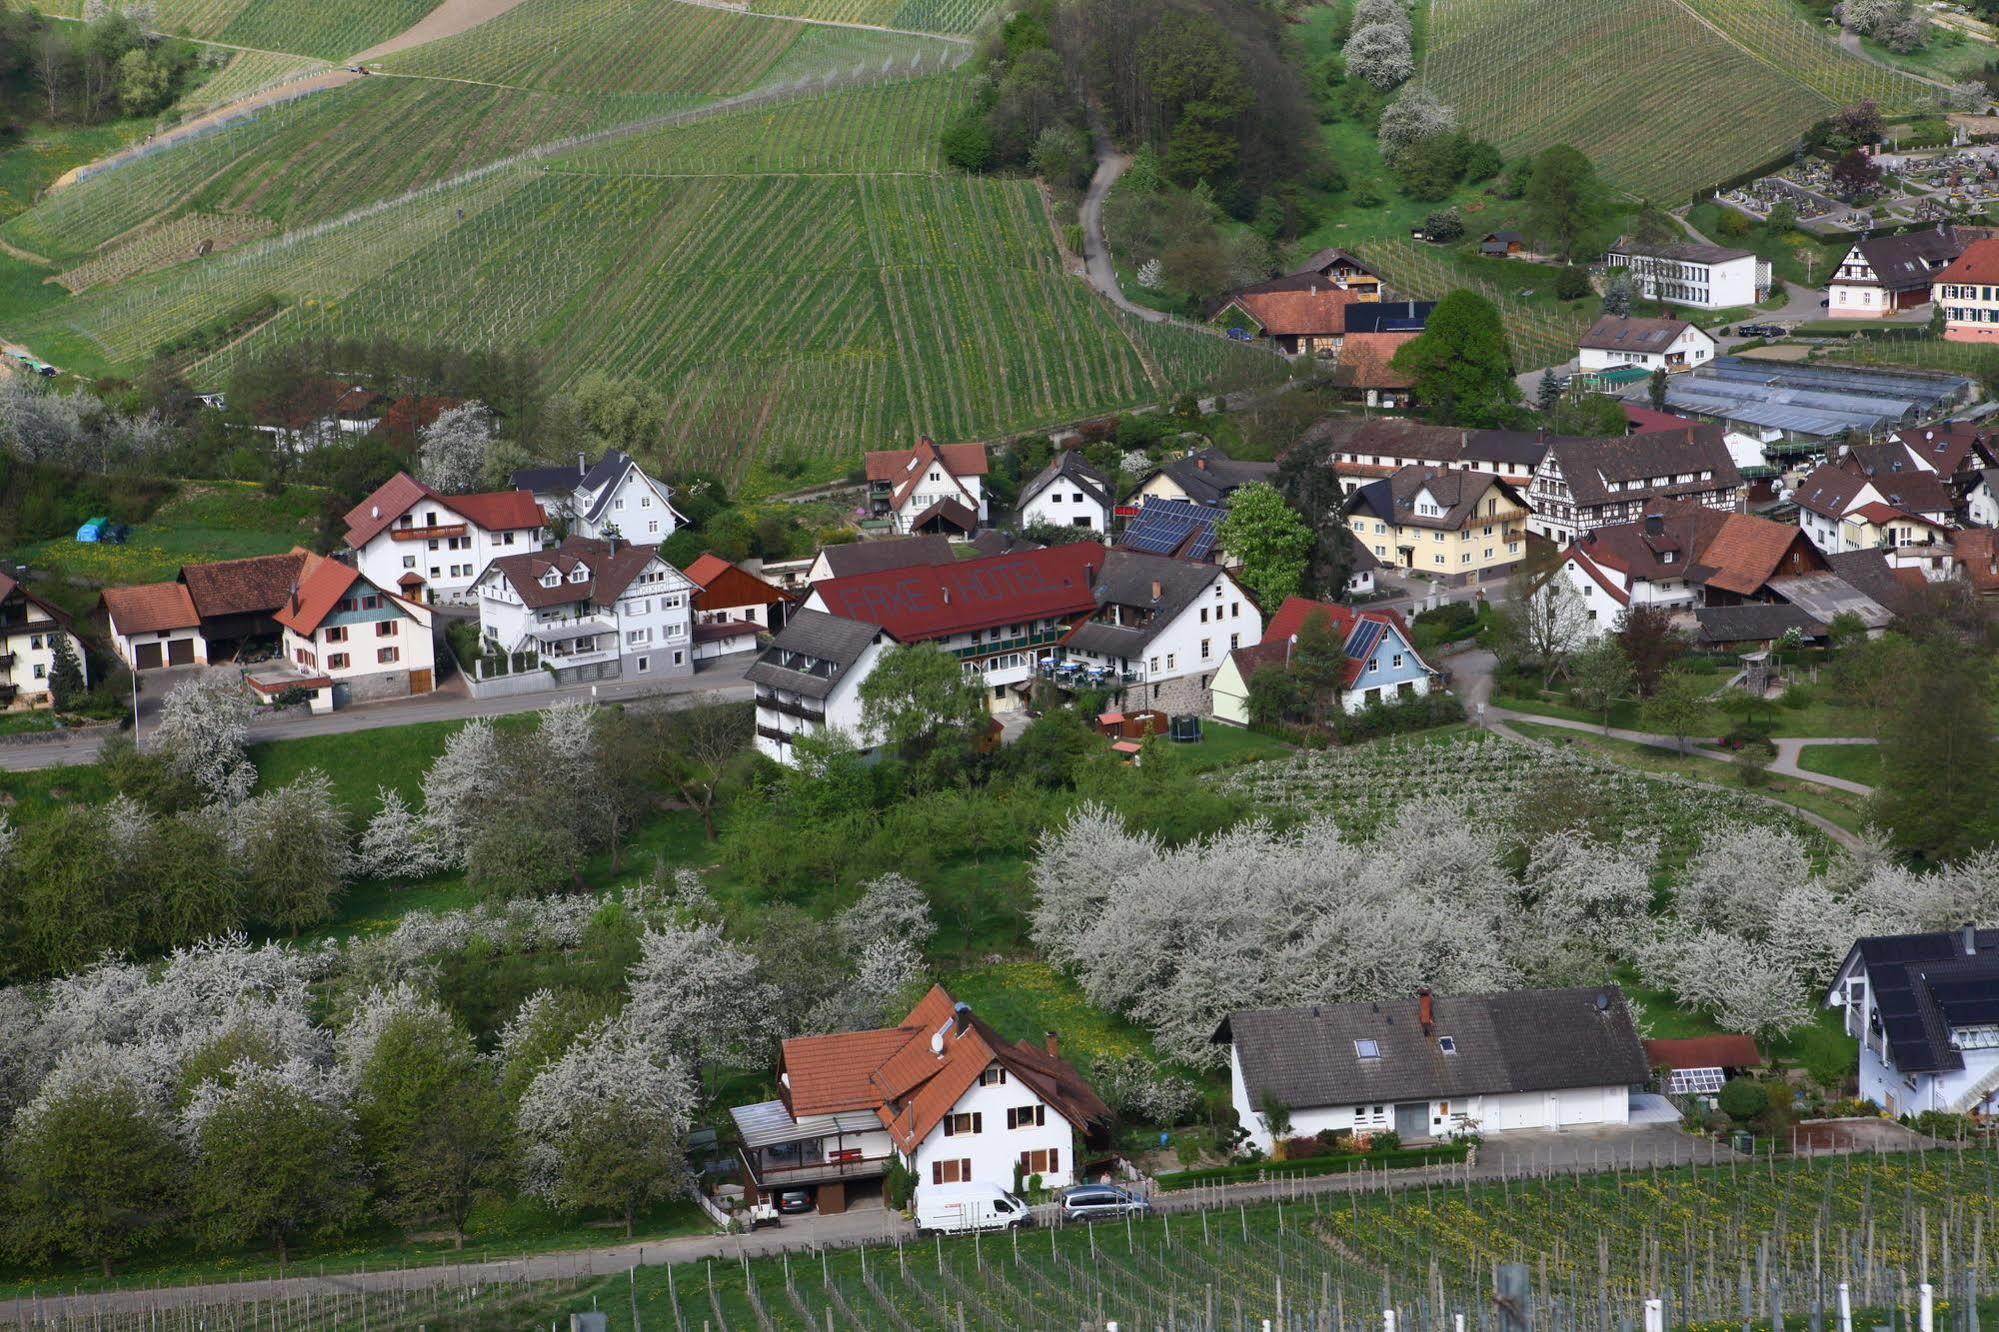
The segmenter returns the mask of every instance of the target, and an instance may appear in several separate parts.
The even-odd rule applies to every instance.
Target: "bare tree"
[[[711,703],[677,712],[667,730],[662,758],[670,780],[685,800],[700,813],[708,841],[716,840],[714,810],[720,786],[730,764],[748,746],[753,712],[741,704]]]

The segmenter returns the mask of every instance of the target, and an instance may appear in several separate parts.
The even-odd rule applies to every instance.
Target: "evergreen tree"
[[[84,674],[69,633],[57,632],[51,636],[53,659],[49,680],[50,691],[54,707],[59,711],[71,708],[82,696],[86,688]]]

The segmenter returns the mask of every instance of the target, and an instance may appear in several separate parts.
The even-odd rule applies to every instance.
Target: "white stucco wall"
[[[1106,506],[1092,498],[1072,480],[1066,477],[1059,477],[1028,498],[1022,505],[1021,518],[1023,527],[1044,524],[1059,527],[1086,527],[1099,532],[1109,532],[1110,512]]]
[[[35,632],[16,630],[0,641],[0,653],[12,653],[15,659],[12,665],[0,673],[0,682],[17,686],[17,703],[38,706],[49,702],[50,677],[53,672],[55,640],[59,637],[68,639],[77,664],[89,684],[88,666],[82,643],[75,635],[57,628]]]
[[[490,532],[444,506],[427,499],[412,505],[410,530],[420,532],[434,523],[440,527],[465,526],[466,533],[459,538],[418,536],[397,541],[394,526],[377,534],[357,551],[356,566],[363,575],[378,586],[401,590],[400,579],[413,572],[425,580],[425,591],[433,602],[472,604],[472,583],[494,558],[540,549],[541,529],[520,529]]]
[[[975,1134],[959,1133],[947,1135],[941,1122],[917,1147],[912,1159],[919,1190],[932,1182],[932,1162],[947,1159],[971,1160],[972,1182],[990,1183],[1012,1192],[1015,1167],[1023,1151],[1052,1149],[1058,1152],[1059,1170],[1041,1172],[1043,1187],[1058,1188],[1075,1181],[1075,1135],[1070,1124],[1051,1109],[1044,1110],[1044,1124],[1008,1130],[1008,1108],[1043,1104],[1031,1089],[1009,1074],[1004,1083],[988,1086],[974,1085],[957,1101],[952,1113],[980,1113],[982,1130]]]

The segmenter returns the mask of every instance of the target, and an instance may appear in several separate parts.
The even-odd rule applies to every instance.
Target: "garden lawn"
[[[1722,760],[1566,728],[1510,720],[1504,724],[1525,737],[1560,746],[1571,745],[1596,753],[1626,767],[1646,772],[1685,777],[1714,784],[1740,786],[1739,771]],[[1800,809],[1812,812],[1853,833],[1861,833],[1867,825],[1867,804],[1862,797],[1804,781],[1767,774],[1764,785],[1752,789]]]
[[[1621,989],[1643,1007],[1643,1034],[1652,1039],[1681,1039],[1726,1034],[1707,1014],[1681,1009],[1671,994],[1645,985],[1629,967],[1620,967],[1617,978]],[[1785,1064],[1802,1065],[1811,1051],[1828,1048],[1841,1050],[1850,1066],[1857,1058],[1857,1041],[1844,1032],[1842,1013],[1836,1009],[1815,1009],[1812,1022],[1781,1037],[1760,1039],[1759,1046],[1766,1059],[1775,1059]]]
[[[1201,741],[1191,744],[1177,744],[1167,739],[1161,743],[1173,744],[1191,771],[1205,772],[1282,755],[1291,751],[1292,746],[1283,741],[1249,729],[1215,721],[1204,718]]]
[[[150,122],[141,119],[117,121],[88,127],[60,128],[37,126],[24,131],[16,138],[0,139],[0,221],[27,210],[52,181],[71,169],[116,151],[146,133]]]
[[[1045,1033],[1056,1032],[1063,1057],[1088,1065],[1105,1058],[1136,1054],[1154,1059],[1151,1037],[1143,1028],[1091,1005],[1076,985],[1044,961],[1024,960],[985,963],[946,975],[942,982],[955,999],[967,1004],[1003,1036],[1040,1045]]]
[[[1879,745],[1807,745],[1801,751],[1798,762],[1802,769],[1871,786],[1879,786],[1882,779],[1882,764]]]
[[[1852,737],[1872,735],[1876,720],[1868,711],[1815,699],[1799,710],[1772,703],[1757,715],[1759,720],[1768,720],[1775,726],[1771,733],[1778,737]],[[1492,698],[1493,705],[1520,712],[1586,722],[1601,727],[1605,716],[1553,699],[1501,692]],[[1738,725],[1737,716],[1718,706],[1711,706],[1705,721],[1692,738],[1695,743],[1712,742]],[[1635,699],[1622,699],[1610,710],[1609,723],[1613,729],[1647,731],[1641,720],[1641,704]]]

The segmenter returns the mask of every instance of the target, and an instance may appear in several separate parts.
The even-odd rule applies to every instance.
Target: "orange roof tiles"
[[[546,524],[546,514],[531,492],[524,490],[511,490],[439,497],[440,501],[488,532],[535,528]]]
[[[1229,298],[1229,302],[1245,310],[1261,325],[1264,333],[1270,336],[1339,336],[1345,333],[1345,307],[1359,298],[1357,292],[1330,286],[1321,290],[1252,292],[1240,292]]]
[[[1347,334],[1342,341],[1335,377],[1342,386],[1363,389],[1405,389],[1414,386],[1411,373],[1393,369],[1392,359],[1400,347],[1420,336],[1416,331]]]
[[[781,1046],[781,1067],[788,1079],[789,1105],[794,1118],[876,1107],[881,1101],[871,1076],[884,1060],[907,1044],[915,1033],[914,1028],[900,1027],[787,1039]]]
[[[1752,1068],[1761,1064],[1762,1058],[1755,1040],[1747,1035],[1716,1035],[1704,1037],[1646,1040],[1645,1047],[1648,1066],[1655,1068],[1682,1069],[1707,1068]]]
[[[1697,556],[1702,564],[1716,569],[1706,580],[1709,585],[1743,596],[1755,595],[1776,572],[1788,551],[1803,537],[1799,528],[1746,514],[1729,514]]]
[[[356,570],[342,562],[310,555],[300,577],[296,594],[273,615],[278,623],[308,637],[314,634],[326,617],[360,578]]]
[[[420,500],[431,499],[488,531],[539,527],[546,523],[546,515],[531,493],[524,489],[445,497],[406,473],[399,472],[345,515],[347,543],[357,550],[390,526]]]
[[[1934,281],[1940,283],[1999,284],[1999,239],[1982,239],[1974,241],[1954,260],[1935,275]]]
[[[187,588],[178,582],[104,588],[102,601],[110,616],[115,632],[124,635],[199,627],[200,619]]]

